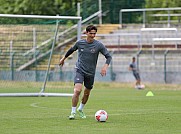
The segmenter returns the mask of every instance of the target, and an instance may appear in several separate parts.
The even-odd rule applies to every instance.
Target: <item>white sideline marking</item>
[[[56,109],[65,110],[69,110],[71,109],[67,109],[55,108],[51,108],[47,107],[39,106],[40,103],[34,103],[30,104],[31,107],[38,108],[51,109]]]
[[[40,108],[49,108],[47,107],[42,107],[37,105],[40,103],[34,103],[30,104],[31,107]]]

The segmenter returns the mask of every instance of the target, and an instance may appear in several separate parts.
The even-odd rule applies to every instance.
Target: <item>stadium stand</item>
[[[128,24],[123,27],[123,28],[115,30],[112,34],[117,34],[115,35],[122,34],[119,38],[115,36],[111,36],[111,38],[103,39],[101,40],[106,43],[107,42],[112,42],[106,44],[109,49],[113,54],[113,68],[112,66],[113,72],[117,72],[117,80],[121,79],[122,82],[125,79],[121,74],[128,71],[128,66],[132,56],[138,56],[140,61],[139,66],[140,66],[140,70],[145,73],[148,72],[163,72],[164,70],[164,56],[165,51],[169,50],[170,52],[168,59],[172,59],[173,57],[173,63],[167,65],[169,69],[173,71],[175,67],[177,71],[179,67],[178,62],[177,55],[175,51],[179,51],[181,43],[178,39],[177,37],[180,37],[180,27],[172,28],[163,30],[162,28],[156,28],[157,25],[155,25],[155,29],[153,26],[151,29],[147,29],[148,31],[143,32],[142,26],[138,24]],[[138,36],[122,36],[127,34],[131,34],[132,33],[136,34],[136,33],[141,35],[141,40],[140,44],[141,46],[141,50],[139,47]],[[98,68],[100,68],[103,63],[103,62],[100,57],[98,64]],[[152,46],[153,44],[153,40],[155,40],[156,39],[164,39],[154,43],[154,50]],[[144,79],[147,80],[146,75],[143,75]],[[165,40],[170,38],[170,41]],[[154,53],[154,58],[153,55],[153,51]],[[172,64],[175,63],[175,66]],[[169,63],[171,62],[170,60]]]
[[[13,26],[11,27],[7,25],[8,26],[2,26],[0,34],[0,44],[1,54],[0,52],[1,65],[0,69],[10,70],[10,61],[12,57],[14,64],[14,66],[17,66],[21,64],[20,58],[21,54],[33,48],[33,27],[29,26]],[[49,28],[47,27],[48,28],[40,31],[35,31],[38,33],[36,37],[37,43],[38,44],[42,42],[47,38],[50,38],[52,35],[51,31],[48,31]],[[45,32],[46,32],[46,35],[42,36]],[[34,27],[36,27],[35,25]]]
[[[163,70],[164,63],[163,62],[163,56],[166,50],[176,50],[181,48],[181,44],[179,40],[177,41],[160,41],[154,42],[154,53],[155,55],[153,59],[153,39],[168,38],[176,38],[181,37],[180,27],[175,25],[172,29],[177,29],[175,30],[152,30],[155,29],[160,29],[159,25],[154,25],[149,29],[143,29],[141,24],[126,24],[122,27],[118,24],[105,24],[101,25],[98,25],[98,32],[96,38],[104,43],[113,56],[112,68],[111,68],[113,72],[127,72],[128,65],[132,56],[139,56],[141,62],[139,64],[141,70],[145,72],[150,71],[155,72],[153,71]],[[0,70],[11,70],[11,67],[18,67],[22,66],[22,70],[38,70],[43,71],[47,70],[48,55],[41,58],[36,62],[31,60],[33,56],[29,57],[25,54],[33,51],[32,34],[33,30],[29,27],[19,27],[15,30],[10,32],[9,33],[8,28],[1,30],[0,43],[0,60]],[[64,68],[60,68],[58,64],[60,59],[65,53],[76,41],[76,37],[69,37],[65,40],[66,35],[65,35],[57,39],[57,46],[54,51],[50,67],[50,71],[57,71],[57,72],[61,70],[66,71],[73,71],[76,60],[77,53],[74,53],[65,64]],[[45,40],[50,39],[53,33],[45,28],[44,31],[39,30],[38,32],[40,36],[36,36],[41,45]],[[23,66],[24,62],[18,58],[23,54],[28,58],[30,62],[27,65]],[[104,62],[104,57],[100,57],[98,61],[98,71],[103,66],[101,66]],[[31,34],[31,36],[27,36],[30,38],[24,38],[19,34],[23,32],[24,35]],[[46,32],[46,36],[42,36],[40,33],[45,34]],[[178,64],[178,58],[174,63]],[[167,67],[171,70],[173,70],[173,67]],[[151,66],[147,63],[152,63],[153,66]],[[6,36],[6,39],[1,37]],[[13,63],[11,62],[13,58]],[[175,47],[177,44],[177,48]],[[177,65],[177,69],[179,68]],[[17,31],[20,30],[21,32]]]
[[[51,62],[50,70],[54,70],[55,68],[55,70],[59,68],[58,64],[61,57],[62,56],[63,56],[68,49],[75,43],[76,39],[74,39],[69,42],[65,44],[64,45],[64,46],[57,48],[54,52]],[[119,24],[104,24],[102,25],[98,25],[98,34],[109,34],[113,32],[113,31],[118,29],[119,28]],[[48,59],[46,58],[44,59],[38,63],[37,67],[30,67],[26,69],[35,70],[46,70],[47,68]],[[69,65],[68,68],[66,66],[66,69],[68,69],[70,68],[72,71],[74,64],[71,65],[73,66]],[[72,57],[74,57],[72,54],[69,58],[70,61],[69,62],[73,63],[76,61],[71,61]],[[75,55],[76,57],[76,54]]]

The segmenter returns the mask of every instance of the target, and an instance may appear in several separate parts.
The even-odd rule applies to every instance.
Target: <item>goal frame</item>
[[[33,15],[22,15],[4,14],[0,14],[0,17],[11,18],[26,18],[43,19],[53,19],[57,20],[56,25],[56,29],[54,35],[54,37],[52,43],[50,55],[48,62],[48,66],[47,68],[45,77],[43,85],[40,92],[34,93],[0,93],[0,97],[46,97],[50,96],[53,97],[66,97],[73,96],[73,94],[69,93],[45,93],[45,90],[48,77],[50,66],[51,61],[53,52],[55,46],[58,30],[59,25],[58,20],[58,19],[71,20],[77,20],[77,24],[76,24],[72,27],[77,27],[77,40],[80,40],[81,38],[81,31],[82,17],[78,16],[51,16]]]

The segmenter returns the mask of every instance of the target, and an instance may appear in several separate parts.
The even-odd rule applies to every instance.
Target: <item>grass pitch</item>
[[[107,83],[96,83],[94,89],[92,90],[90,98],[84,110],[87,116],[87,119],[82,119],[77,116],[75,120],[68,120],[68,115],[70,114],[71,104],[71,97],[1,97],[0,100],[0,129],[2,134],[72,134],[97,134],[95,133],[104,134],[181,134],[181,94],[180,85],[152,85],[146,84],[145,90],[137,90],[133,88],[129,84]],[[107,111],[109,116],[108,121],[104,123],[96,122],[94,118],[95,111],[102,109]],[[146,95],[148,91],[152,91],[155,96],[147,97]]]

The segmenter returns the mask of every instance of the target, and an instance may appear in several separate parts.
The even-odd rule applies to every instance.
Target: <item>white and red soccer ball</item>
[[[108,120],[108,115],[106,111],[104,110],[98,110],[95,114],[95,120],[99,122],[106,122],[107,118]]]

